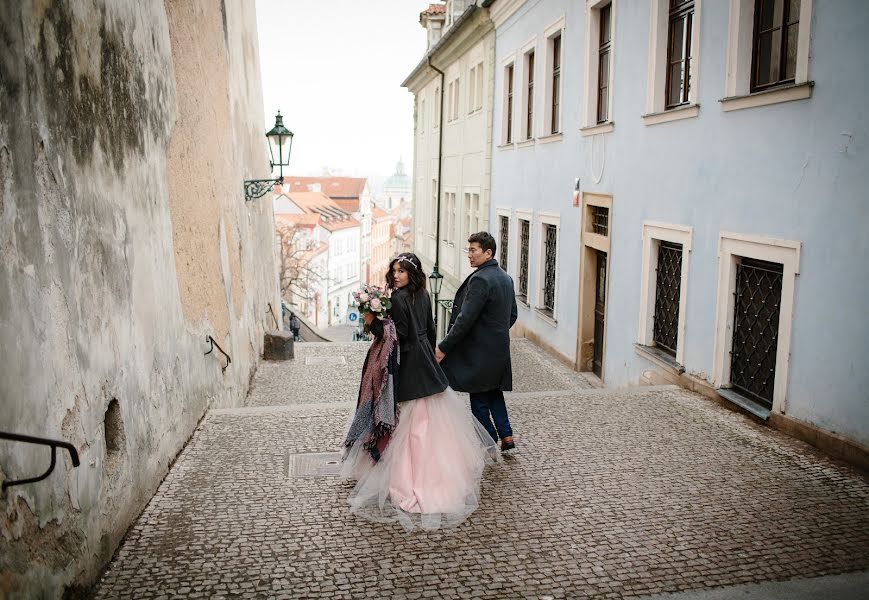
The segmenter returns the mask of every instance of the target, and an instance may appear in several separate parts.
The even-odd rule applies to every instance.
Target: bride
[[[380,522],[397,522],[408,532],[419,526],[426,529],[450,528],[461,524],[480,504],[480,482],[485,464],[496,461],[498,455],[492,438],[472,415],[465,402],[451,389],[434,355],[436,337],[430,301],[425,288],[426,277],[419,259],[414,253],[402,253],[392,260],[386,278],[387,287],[391,292],[391,318],[382,320],[370,312],[364,312],[364,318],[375,337],[365,361],[356,412],[344,442],[345,454],[341,473],[342,479],[358,481],[349,497],[351,512],[369,520]]]

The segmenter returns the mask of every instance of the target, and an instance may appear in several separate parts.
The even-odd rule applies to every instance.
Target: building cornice
[[[520,8],[525,4],[526,0],[498,0],[494,5],[490,12],[493,23],[496,28],[501,26]]]
[[[474,4],[470,6],[444,35],[426,54],[401,85],[413,93],[437,74],[429,67],[429,59],[439,68],[444,68],[452,62],[485,35],[494,29],[492,22],[485,8],[490,4],[484,2],[482,8]]]

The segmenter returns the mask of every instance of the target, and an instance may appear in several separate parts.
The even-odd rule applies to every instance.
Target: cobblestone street
[[[330,475],[296,476],[297,453],[336,453],[355,401],[356,387],[367,343],[297,344],[295,361],[261,364],[246,408],[209,411],[95,588],[97,598],[568,598],[633,598],[748,584],[820,577],[869,570],[869,480],[801,443],[693,394],[671,386],[622,390],[599,390],[597,380],[569,370],[524,339],[513,342],[515,392],[507,398],[517,440],[517,450],[485,475],[481,508],[456,531],[405,533],[399,528],[359,521],[347,512],[346,499],[351,487]]]

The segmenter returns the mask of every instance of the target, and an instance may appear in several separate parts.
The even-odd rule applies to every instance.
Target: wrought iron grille
[[[555,293],[556,281],[556,261],[557,239],[557,229],[555,225],[549,224],[544,224],[545,236],[545,246],[544,250],[545,254],[544,282],[543,293],[543,311],[551,316],[554,314]]]
[[[654,314],[653,339],[656,347],[675,357],[678,339],[678,328],[682,257],[682,245],[662,241],[659,247],[656,274],[656,294]]]
[[[600,206],[591,206],[591,226],[592,232],[600,235],[607,236],[608,232],[609,208]]]
[[[508,246],[509,226],[509,218],[505,216],[499,216],[500,240],[500,249],[499,262],[502,269],[506,271],[507,269]]]
[[[529,249],[530,227],[529,221],[525,220],[519,220],[520,239],[519,280],[519,295],[523,298],[527,298],[528,284]]]
[[[733,343],[731,355],[731,384],[739,392],[769,408],[772,408],[783,272],[782,264],[743,258],[737,267]]]

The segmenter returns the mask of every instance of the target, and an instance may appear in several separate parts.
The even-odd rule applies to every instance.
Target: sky
[[[426,32],[419,23],[419,14],[430,2],[419,0],[256,0],[257,20],[265,116],[264,132],[272,127],[277,109],[284,116],[284,125],[294,133],[289,172],[293,175],[321,175],[326,167],[349,176],[381,177],[391,175],[399,158],[403,159],[408,175],[413,169],[413,97],[401,84],[423,57],[426,49]]]

